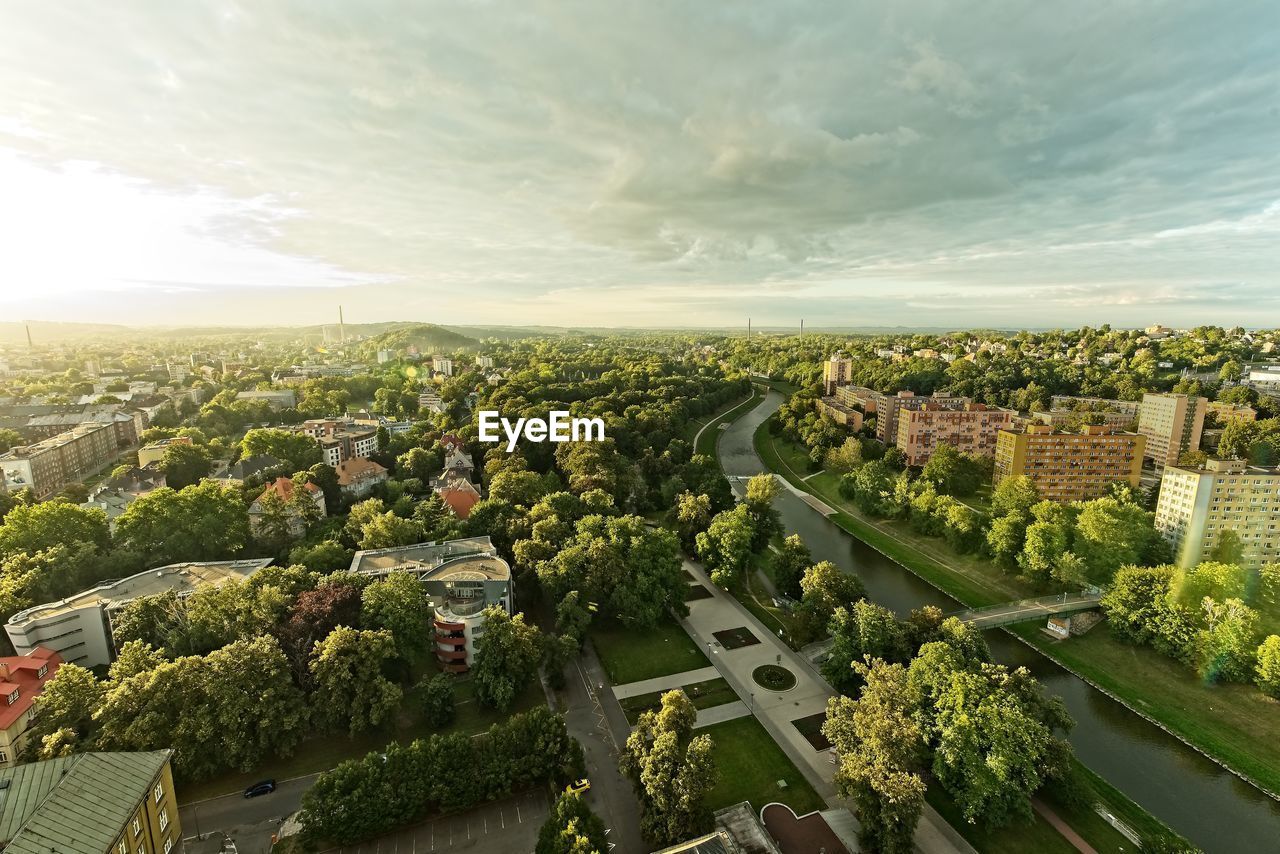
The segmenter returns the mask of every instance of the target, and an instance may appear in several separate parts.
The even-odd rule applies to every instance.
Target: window
[[[166,839],[164,846],[164,854],[169,854],[169,853],[173,846],[173,841],[170,839]]]
[[[19,697],[19,689],[15,688],[8,696],[7,699],[8,704],[11,705],[16,702]]]
[[[163,783],[157,783],[153,791],[154,799],[156,803],[160,802],[164,796]]]
[[[48,664],[43,664],[38,671],[38,678],[43,678],[47,674],[48,670]]]
[[[132,823],[132,827],[133,833],[135,837],[139,835],[141,831],[142,826],[141,822],[140,817],[135,817]]]
[[[0,751],[0,762],[8,762],[8,757],[6,751]]]
[[[159,815],[159,824],[162,831],[166,830],[169,822],[167,814],[167,808],[161,808]]]
[[[127,854],[127,844],[125,841],[121,841],[118,845],[116,850],[118,854]]]

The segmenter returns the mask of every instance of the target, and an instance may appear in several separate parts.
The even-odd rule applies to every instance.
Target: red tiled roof
[[[287,502],[291,500],[295,488],[292,479],[287,477],[279,477],[265,488],[263,493],[259,496],[259,500],[265,497],[268,493],[275,492],[283,501]],[[310,492],[315,493],[319,491],[319,487],[313,483],[307,483],[303,486]]]
[[[443,502],[448,505],[457,519],[466,519],[474,505],[480,501],[480,497],[474,488],[470,489],[451,487],[440,491],[439,494]]]
[[[62,658],[57,652],[38,646],[32,653],[26,656],[0,657],[0,674],[4,674],[0,686],[0,729],[8,729],[30,708],[43,687],[56,673],[62,663]],[[11,705],[6,701],[15,688],[19,691],[19,698]],[[44,677],[38,676],[39,668],[48,666]]]
[[[344,487],[359,480],[387,473],[387,469],[375,461],[365,458],[352,458],[341,462],[336,469],[339,484]]]

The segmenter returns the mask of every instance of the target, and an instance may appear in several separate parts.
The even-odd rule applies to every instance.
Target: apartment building
[[[1128,428],[1136,423],[1137,415],[1125,412],[1098,410],[1051,409],[1047,411],[1033,411],[1029,414],[1032,420],[1059,430],[1084,425],[1098,425],[1120,429]]]
[[[259,401],[265,401],[272,409],[277,411],[289,408],[295,408],[297,404],[296,390],[290,388],[282,389],[239,391],[236,396],[236,400]]]
[[[854,431],[861,430],[863,423],[863,412],[839,402],[834,396],[825,396],[818,399],[816,405],[819,413],[826,415],[833,421]]]
[[[1136,419],[1139,413],[1141,405],[1139,401],[1128,401],[1096,397],[1061,395],[1053,395],[1051,399],[1051,409],[1094,411],[1106,411],[1120,413],[1127,413],[1132,419]]]
[[[1207,404],[1207,413],[1216,416],[1218,423],[1223,424],[1236,420],[1251,422],[1257,420],[1257,410],[1252,407],[1210,400]]]
[[[432,371],[449,377],[453,376],[454,368],[452,359],[445,356],[435,355],[432,358]]]
[[[329,418],[307,420],[294,429],[317,440],[321,447],[325,463],[335,468],[348,459],[357,458],[366,458],[377,452],[377,428],[360,427],[346,419]]]
[[[0,709],[0,768],[9,767],[17,763],[28,746],[33,719],[33,704],[36,697],[62,664],[62,658],[55,651],[38,646],[28,654],[21,656],[0,657]]]
[[[475,358],[475,362],[477,367],[483,370],[491,370],[494,366],[494,361],[491,356],[483,355],[477,355]]]
[[[446,672],[465,672],[472,663],[484,630],[483,610],[495,604],[510,613],[513,607],[514,584],[509,567],[486,536],[435,543],[424,543],[402,547],[359,551],[353,558],[350,569],[363,575],[379,577],[398,572],[411,572],[421,580],[429,598],[433,614],[434,647],[437,658]]]
[[[843,352],[837,352],[823,363],[823,372],[824,394],[828,396],[833,395],[838,387],[851,383],[853,359]]]
[[[116,611],[133,600],[147,596],[168,593],[185,596],[202,587],[220,585],[232,580],[243,580],[272,562],[270,558],[230,561],[181,563],[144,571],[123,579],[103,583],[62,600],[35,606],[15,613],[5,624],[5,631],[18,655],[27,655],[40,646],[56,651],[65,661],[87,668],[110,663],[115,658],[115,646],[112,633],[112,617]]]
[[[1172,545],[1178,566],[1189,567],[1210,558],[1226,531],[1233,531],[1239,540],[1245,562],[1254,565],[1280,560],[1280,468],[1250,466],[1245,461],[1210,458],[1202,469],[1169,465],[1164,470],[1154,524]]]
[[[1145,441],[1144,436],[1099,425],[1084,426],[1080,432],[1060,432],[1046,424],[1033,424],[1020,431],[1009,429],[999,431],[996,444],[993,481],[995,485],[1008,478],[1025,475],[1032,479],[1043,499],[1061,502],[1086,500],[1102,496],[1112,483],[1124,482],[1135,488],[1139,486]]]
[[[836,402],[851,408],[860,408],[864,415],[876,415],[876,438],[888,445],[894,444],[898,434],[898,420],[900,412],[921,409],[932,404],[945,409],[959,410],[971,402],[970,398],[942,393],[926,396],[918,396],[910,391],[901,391],[895,394],[884,394],[869,388],[849,385],[838,388],[835,394]]]
[[[138,460],[139,467],[145,467],[151,464],[158,464],[162,462],[169,447],[177,445],[192,445],[192,438],[185,436],[176,436],[158,440],[144,446],[138,450]]]
[[[44,854],[70,852],[77,854],[168,854],[182,850],[182,834],[171,766],[172,749],[146,752],[82,753],[0,770],[0,848],[7,854]]]
[[[905,455],[907,465],[923,466],[937,447],[943,444],[950,444],[962,452],[993,457],[999,432],[1011,426],[1016,413],[1012,410],[988,407],[979,403],[965,403],[961,409],[948,408],[933,402],[927,402],[920,408],[904,409],[898,413],[896,445]]]
[[[1184,452],[1199,449],[1208,402],[1200,396],[1180,394],[1158,394],[1146,393],[1143,397],[1139,414],[1138,432],[1147,438],[1145,454],[1158,467],[1175,464]]]
[[[67,484],[79,481],[98,472],[114,461],[119,451],[113,424],[86,423],[58,435],[29,445],[14,447],[0,457],[0,488],[11,492],[26,488],[32,489],[38,498],[46,498]]]

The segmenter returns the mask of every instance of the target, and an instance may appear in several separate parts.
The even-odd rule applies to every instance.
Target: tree
[[[276,429],[252,429],[246,433],[240,444],[242,457],[269,455],[288,463],[288,471],[296,471],[309,468],[322,462],[323,456],[320,445],[314,438],[302,433]]]
[[[1239,564],[1243,561],[1244,547],[1239,534],[1234,529],[1227,529],[1220,532],[1218,539],[1210,553],[1209,560],[1227,564]]]
[[[920,478],[926,482],[932,483],[940,494],[959,496],[972,495],[976,490],[981,474],[981,466],[971,457],[962,453],[953,445],[940,443],[923,467]]]
[[[1148,567],[1126,566],[1117,571],[1110,586],[1101,598],[1100,605],[1108,620],[1111,632],[1117,637],[1133,643],[1143,644],[1152,643],[1157,625],[1156,616],[1160,606],[1171,589],[1175,571],[1170,566]]]
[[[95,508],[86,508],[60,501],[51,501],[35,504],[18,504],[5,516],[0,528],[0,559],[21,553],[30,554],[61,544],[78,543],[90,544],[97,552],[105,552],[110,543],[110,534],[105,513]]]
[[[890,516],[893,512],[892,498],[894,474],[884,460],[872,460],[859,468],[851,475],[846,475],[841,489],[851,494],[859,509],[866,513],[878,516]]]
[[[59,731],[67,730],[74,734],[73,742],[90,743],[90,736],[94,728],[94,715],[106,697],[107,684],[98,680],[89,670],[72,663],[64,663],[36,696],[34,702],[35,715],[32,724],[32,741],[38,742]],[[65,734],[57,740],[61,744],[68,742]]]
[[[1256,668],[1258,614],[1238,598],[1230,598],[1220,603],[1206,596],[1202,603],[1202,609],[1205,615],[1205,626],[1198,635],[1196,641],[1199,675],[1208,682],[1228,681],[1233,682],[1248,682],[1254,679]]]
[[[1263,692],[1272,697],[1280,698],[1280,636],[1272,634],[1268,636],[1257,649],[1256,683]]]
[[[619,759],[619,768],[634,784],[643,806],[642,832],[649,843],[658,845],[671,844],[703,832],[712,825],[712,816],[705,804],[705,796],[715,785],[717,775],[711,753],[713,745],[709,736],[692,737],[696,709],[683,691],[675,690],[662,695],[660,710],[643,713],[631,734]]]
[[[586,637],[586,632],[592,621],[592,613],[583,602],[581,593],[577,590],[571,590],[560,599],[555,610],[555,625],[556,631],[563,635],[573,637],[580,643]]]
[[[745,493],[745,503],[750,513],[752,525],[751,549],[758,552],[765,547],[774,534],[781,531],[781,523],[779,513],[772,505],[779,492],[779,488],[776,478],[771,474],[761,474],[753,477],[748,481]]]
[[[301,592],[296,596],[288,615],[281,623],[278,633],[294,667],[294,672],[300,684],[306,685],[310,677],[309,664],[311,654],[317,642],[326,637],[339,626],[359,626],[362,604],[362,590],[354,585],[334,582],[322,584],[315,589]]]
[[[378,549],[409,545],[421,541],[422,531],[416,521],[399,517],[394,512],[388,511],[374,517],[362,526],[359,542],[360,549]]]
[[[0,428],[0,453],[6,452],[12,448],[22,445],[24,441],[23,437],[16,431],[6,428]]]
[[[713,582],[722,587],[727,586],[730,579],[744,569],[751,557],[755,530],[750,508],[744,503],[731,510],[722,512],[715,517],[706,531],[696,536],[696,554],[706,565]]]
[[[863,463],[862,444],[856,437],[849,437],[839,446],[828,452],[824,460],[824,467],[828,470],[841,475],[855,470]]]
[[[835,607],[830,623],[833,642],[827,659],[822,666],[823,675],[840,693],[851,696],[855,693],[866,668],[858,666],[869,657],[897,663],[909,660],[910,654],[903,628],[890,610],[863,599],[846,606]]]
[[[814,563],[811,554],[797,533],[785,538],[781,550],[773,557],[773,578],[778,591],[789,598],[799,600],[802,594],[801,580],[806,570]]]
[[[801,580],[802,602],[818,616],[821,625],[826,626],[837,607],[848,606],[865,597],[865,591],[859,579],[854,574],[842,572],[834,563],[823,561],[808,569]]]
[[[424,683],[423,708],[426,721],[436,727],[444,727],[453,722],[456,713],[453,680],[448,674],[439,673]]]
[[[381,675],[384,664],[395,655],[393,636],[387,630],[363,631],[339,625],[324,639],[316,642],[311,655],[310,670],[315,686],[312,697],[317,723],[335,729],[345,728],[353,736],[388,719],[401,701],[401,689]]]
[[[914,851],[914,831],[922,811],[926,786],[922,776],[926,754],[924,735],[916,720],[918,700],[903,666],[876,659],[867,664],[855,661],[852,666],[864,686],[857,702],[847,697],[833,697],[828,701],[827,718],[822,731],[835,748],[840,763],[834,780],[841,795],[855,801],[860,822],[859,840],[864,850],[900,854]]]
[[[336,540],[327,539],[309,545],[304,543],[294,546],[289,553],[289,563],[303,566],[312,571],[324,573],[350,566],[353,553]]]
[[[1002,479],[993,492],[991,502],[991,512],[995,518],[1017,513],[1029,514],[1031,510],[1040,500],[1037,488],[1031,478],[1025,475],[1019,475]]]
[[[604,822],[594,814],[577,793],[564,792],[557,799],[548,817],[540,829],[534,854],[606,854],[608,846]]]
[[[678,495],[674,511],[676,530],[683,548],[691,553],[695,550],[697,536],[708,529],[712,520],[711,499],[706,495],[696,495],[687,491]]]
[[[532,471],[507,469],[496,475],[489,483],[489,498],[502,500],[516,506],[531,507],[555,489],[554,477],[548,478]]]
[[[439,454],[419,447],[415,447],[400,455],[396,461],[396,471],[400,476],[417,478],[426,484],[431,478],[433,473],[440,470],[443,465],[443,459]]]
[[[407,572],[393,572],[367,586],[362,593],[361,624],[366,629],[385,629],[391,632],[399,656],[407,661],[416,653],[424,649],[426,642],[425,616],[428,612],[428,598],[421,582],[414,574]]]
[[[152,564],[225,559],[236,556],[249,539],[247,512],[238,490],[214,480],[176,490],[164,487],[142,496],[129,505],[116,521],[116,542],[141,554]]]
[[[208,476],[212,468],[212,457],[207,447],[198,444],[170,443],[166,448],[159,467],[164,474],[167,486],[177,489],[194,484]]]
[[[1108,584],[1118,568],[1124,565],[1150,562],[1154,549],[1165,542],[1154,529],[1153,515],[1134,504],[1121,502],[1107,496],[1084,503],[1076,520],[1072,543],[1072,551],[1084,561],[1090,581],[1101,586]]]
[[[506,711],[535,677],[541,654],[542,637],[537,627],[525,623],[523,615],[510,616],[499,606],[491,606],[483,611],[484,627],[483,642],[476,653],[471,671],[477,700],[499,711]]]
[[[559,690],[564,688],[566,683],[565,670],[568,664],[576,657],[580,650],[580,641],[578,636],[561,634],[547,636],[543,645],[543,666],[547,675],[547,679],[552,688]]]

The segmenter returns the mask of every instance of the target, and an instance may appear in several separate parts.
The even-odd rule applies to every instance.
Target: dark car
[[[251,798],[271,793],[276,789],[276,783],[274,779],[269,779],[253,784],[244,791],[244,798]]]

